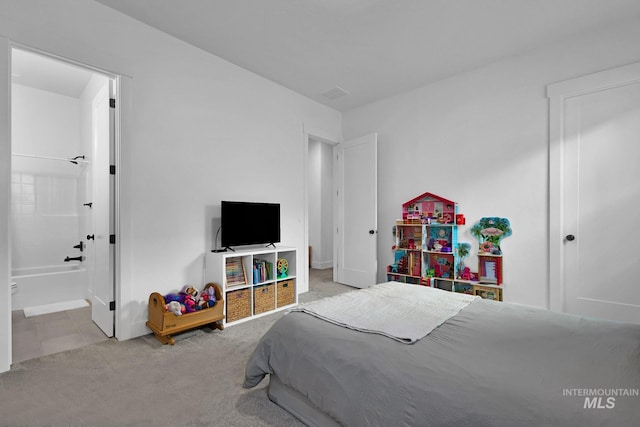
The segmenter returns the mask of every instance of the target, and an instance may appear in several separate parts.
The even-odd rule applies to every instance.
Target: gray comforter
[[[474,302],[419,341],[411,345],[403,344],[381,335],[360,332],[338,326],[300,312],[289,313],[275,323],[259,342],[246,367],[245,388],[256,386],[267,374],[276,375],[282,383],[306,397],[311,404],[344,426],[609,426],[640,426],[640,326],[583,318],[505,303],[481,300]]]

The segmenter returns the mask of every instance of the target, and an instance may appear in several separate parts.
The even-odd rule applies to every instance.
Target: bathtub
[[[16,270],[12,271],[12,282],[16,284],[15,292],[12,296],[12,310],[18,310],[27,307],[80,299],[89,298],[89,283],[87,269],[80,265],[60,265]]]

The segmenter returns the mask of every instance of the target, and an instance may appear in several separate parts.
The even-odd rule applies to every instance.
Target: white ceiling
[[[640,0],[248,0],[95,0],[101,3],[302,94],[342,111],[422,86],[458,73],[473,69],[506,57],[621,21],[640,17]],[[350,94],[332,100],[323,94],[339,87]]]

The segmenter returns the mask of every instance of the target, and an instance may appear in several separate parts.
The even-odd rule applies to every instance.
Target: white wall
[[[65,161],[13,156],[12,181],[12,268],[17,270],[37,267],[63,265],[65,256],[76,256],[73,247],[79,243],[78,190],[83,167]],[[80,147],[80,103],[79,99],[21,85],[12,84],[12,149],[14,153],[59,158],[72,158],[82,153]]]
[[[300,266],[304,242],[303,147],[305,126],[338,135],[342,132],[340,113],[92,1],[3,0],[0,10],[0,34],[14,41],[102,69],[127,76],[131,102],[126,104],[128,129],[121,143],[121,161],[119,173],[121,181],[121,232],[120,236],[122,287],[118,338],[125,339],[148,333],[146,328],[148,295],[153,291],[168,292],[186,284],[203,285],[203,253],[213,247],[213,219],[220,217],[220,201],[224,199],[280,202],[282,210],[282,244],[298,247]],[[298,268],[300,291],[307,291],[306,270]],[[7,320],[0,323],[0,339],[7,333]],[[6,55],[0,59],[0,70],[8,67]]]
[[[318,268],[332,268],[333,264],[334,244],[333,240],[334,232],[333,224],[334,202],[336,198],[334,195],[333,146],[327,143],[322,143],[320,155],[321,159],[321,197],[322,201],[321,212],[322,221],[321,226],[321,253],[317,260]]]
[[[309,212],[308,216],[309,228],[309,245],[311,248],[311,267],[317,268],[319,257],[322,251],[321,242],[321,230],[322,220],[321,209],[322,205],[321,192],[321,157],[320,157],[322,142],[310,139],[308,151],[308,202]]]
[[[53,92],[12,83],[12,143],[13,151],[25,154],[64,158],[73,157],[80,152],[80,103],[78,98],[63,95]]]
[[[471,243],[475,254],[466,261],[468,266],[476,265],[477,242],[467,230],[483,216],[507,217],[512,223],[513,236],[503,239],[505,300],[547,308],[549,295],[548,284],[548,102],[545,95],[546,84],[622,65],[640,60],[640,22],[634,21],[539,50],[521,54],[474,71],[452,77],[431,85],[347,112],[343,116],[343,137],[347,139],[374,131],[378,131],[379,163],[379,212],[378,279],[383,280],[386,266],[392,262],[392,228],[395,219],[401,217],[401,203],[428,191],[458,202],[460,210],[467,218],[467,226],[460,230],[459,240]]]
[[[308,162],[309,170],[309,244],[312,248],[312,267],[320,269],[331,268],[333,264],[333,184],[333,149],[331,145],[317,140],[311,140],[309,144]]]

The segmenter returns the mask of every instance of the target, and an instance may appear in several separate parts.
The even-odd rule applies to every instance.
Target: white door
[[[376,284],[377,264],[377,134],[370,134],[337,145],[334,150],[336,155],[337,213],[337,247],[336,253],[337,267],[334,281],[348,285],[361,288]]]
[[[599,318],[640,323],[640,289],[637,284],[640,273],[640,252],[637,244],[640,238],[640,82],[636,81],[566,97],[561,106],[560,155],[560,226],[559,233],[550,237],[561,241],[560,256],[560,292],[553,292],[561,302],[554,304],[564,312]]]
[[[113,176],[109,172],[111,162],[114,133],[113,111],[110,107],[109,84],[107,83],[96,96],[93,102],[93,155],[91,160],[93,169],[92,178],[92,228],[89,232],[93,239],[88,239],[87,244],[88,248],[92,253],[94,267],[90,273],[92,293],[92,319],[108,337],[112,337],[114,333],[114,311],[109,307],[114,298],[114,255],[113,244],[109,244],[113,226]]]

